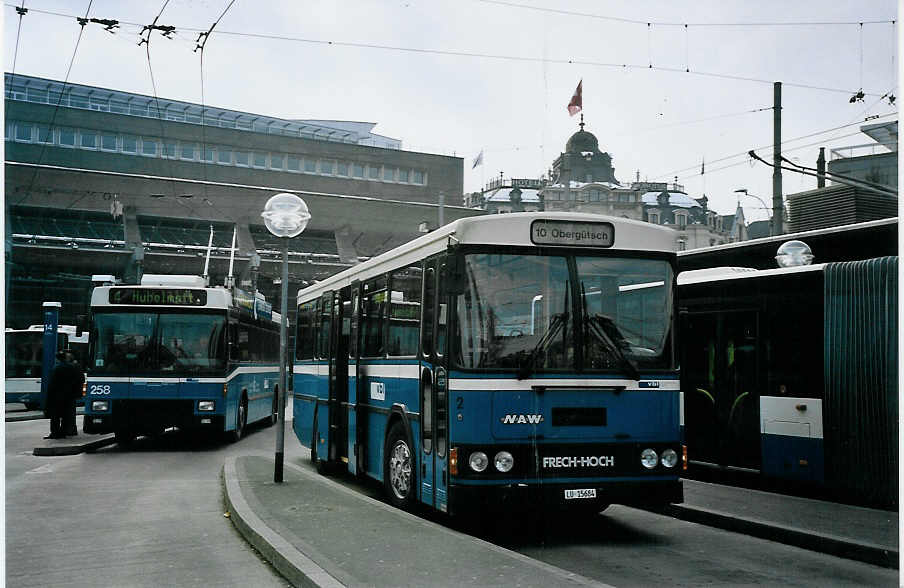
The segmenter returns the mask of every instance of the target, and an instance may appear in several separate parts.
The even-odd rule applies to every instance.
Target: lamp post
[[[772,236],[780,233],[780,231],[776,228],[774,219],[771,214],[772,208],[766,205],[766,203],[759,197],[755,195],[749,193],[746,188],[741,188],[734,191],[736,193],[742,193],[746,196],[752,197],[758,200],[762,204],[764,209],[770,212],[770,235]]]
[[[288,289],[288,241],[302,232],[306,227],[311,215],[305,202],[297,196],[287,193],[278,193],[268,200],[262,214],[266,227],[275,236],[283,239],[282,257],[280,347],[280,380],[278,406],[278,421],[275,457],[274,482],[280,484],[283,480],[285,411],[287,387],[287,375],[286,371],[287,355]]]

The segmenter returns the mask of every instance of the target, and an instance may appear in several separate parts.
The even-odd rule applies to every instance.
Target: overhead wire
[[[221,30],[218,34],[237,37],[330,46],[389,51],[405,53],[498,60],[528,63],[543,63],[565,65],[580,65],[616,69],[654,70],[706,77],[772,85],[775,81],[752,77],[678,68],[653,65],[651,54],[649,63],[645,65],[640,64],[609,62],[579,59],[536,57],[487,53],[481,52],[409,47],[385,44],[327,40],[263,33]],[[849,88],[838,88],[790,82],[785,81],[784,86],[820,91],[849,94],[856,92]],[[182,31],[203,33],[203,30],[189,27],[180,27]],[[37,12],[58,16],[72,16],[55,12],[34,10]],[[878,96],[875,92],[869,92],[864,95]],[[890,21],[876,21],[886,23]]]
[[[206,32],[199,33],[195,43],[195,52],[200,51],[199,59],[200,67],[201,115],[201,131],[202,135],[201,152],[202,160],[206,150],[206,125],[204,119],[206,110],[205,103],[204,70],[204,49],[209,38],[214,29],[232,6],[235,0],[231,0],[218,18],[214,21]],[[207,188],[207,183],[203,184],[204,198],[206,202],[210,203]],[[205,182],[208,179],[206,166],[203,166],[203,173]]]
[[[22,3],[20,7],[16,7],[16,10],[19,16],[17,30],[16,40],[15,44],[14,57],[12,67],[12,74],[15,75],[15,74],[20,37],[21,35],[22,21],[24,16],[28,11],[25,7],[25,0],[22,0]]]
[[[825,134],[855,125],[862,124],[863,121],[857,121],[801,136],[785,140],[780,143],[784,146],[789,143]],[[697,164],[680,169],[653,176],[655,179],[671,176],[692,170],[697,169]],[[746,156],[749,150],[722,157],[711,162],[712,163],[718,163],[738,157]],[[876,117],[883,118],[890,116],[897,115],[897,113],[887,113]],[[762,149],[773,146],[769,144],[754,148],[757,149]]]
[[[73,52],[71,56],[67,70],[60,93],[53,111],[48,128],[50,133],[54,133],[54,124],[60,108],[63,98],[66,94],[66,88],[84,31],[86,24],[84,20],[79,21],[80,27],[79,32]],[[25,195],[17,204],[19,204],[30,196],[31,191],[37,178],[38,168],[35,168],[29,183],[29,187]],[[40,165],[46,152],[47,145],[47,141],[42,141],[42,147],[37,162]],[[89,14],[94,0],[89,0],[83,19],[87,19]],[[42,139],[38,137],[39,142]]]
[[[686,26],[709,27],[742,27],[746,26],[755,27],[786,26],[835,26],[869,24],[885,24],[896,21],[890,19],[867,21],[798,21],[784,22],[780,21],[760,22],[688,22],[641,20],[610,16],[593,13],[575,11],[523,4],[502,0],[475,0],[478,2],[534,11],[602,20],[621,23],[642,25],[671,26],[679,27]]]

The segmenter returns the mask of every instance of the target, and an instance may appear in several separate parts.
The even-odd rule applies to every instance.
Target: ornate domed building
[[[566,150],[553,162],[552,173],[553,183],[564,183],[570,181],[585,183],[607,183],[617,186],[620,182],[615,178],[611,155],[600,151],[597,136],[583,129],[585,125],[582,114],[579,131],[573,134],[566,143]]]

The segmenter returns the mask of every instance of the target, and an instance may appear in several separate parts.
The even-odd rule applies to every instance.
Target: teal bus
[[[591,214],[541,212],[482,216],[458,220],[298,292],[293,396],[294,432],[321,471],[345,471],[382,482],[390,502],[404,509],[419,504],[452,514],[497,501],[599,511],[611,503],[658,505],[683,501],[684,451],[680,441],[680,391],[675,340],[676,241],[674,231],[644,222]]]
[[[226,435],[235,440],[241,438],[248,424],[257,421],[276,422],[279,381],[279,316],[260,294],[252,294],[236,288],[208,287],[201,276],[144,275],[140,285],[105,285],[94,288],[91,299],[91,328],[84,424],[85,433],[114,433],[118,442],[125,445],[137,436],[158,434],[169,428]]]

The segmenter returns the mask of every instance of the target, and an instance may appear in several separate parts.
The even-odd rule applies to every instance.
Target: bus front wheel
[[[414,460],[414,456],[403,425],[398,422],[391,427],[387,440],[384,462],[384,485],[391,503],[398,508],[410,509],[414,502],[416,476]]]
[[[243,395],[237,407],[235,430],[232,433],[231,437],[233,442],[236,442],[240,440],[244,434],[247,423],[247,400]]]

